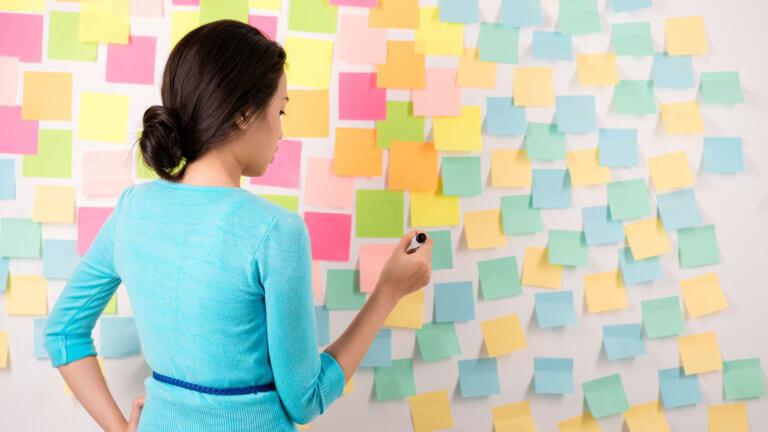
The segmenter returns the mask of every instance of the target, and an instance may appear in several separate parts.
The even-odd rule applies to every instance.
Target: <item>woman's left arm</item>
[[[120,432],[124,430],[128,423],[121,412],[108,388],[95,356],[90,355],[58,367],[59,371],[77,399],[103,430],[113,432]]]

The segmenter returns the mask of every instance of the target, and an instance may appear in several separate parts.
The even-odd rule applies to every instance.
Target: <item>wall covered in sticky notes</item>
[[[141,116],[148,106],[159,103],[159,83],[170,48],[192,28],[225,17],[249,23],[283,45],[289,54],[289,99],[279,151],[264,177],[242,178],[242,187],[301,214],[309,229],[319,352],[341,335],[372,292],[385,261],[401,234],[418,227],[434,239],[431,283],[397,303],[341,398],[303,429],[405,431],[739,431],[768,429],[764,376],[768,357],[765,278],[768,159],[763,128],[768,110],[765,58],[755,42],[768,36],[761,20],[768,11],[765,3],[706,0],[291,0],[0,0],[0,410],[3,424],[15,430],[99,430],[46,359],[41,339],[47,313],[126,186],[156,179],[131,146],[141,132]],[[125,416],[150,371],[143,358],[125,286],[121,286],[93,330],[103,373]],[[47,415],[29,416],[32,405]]]

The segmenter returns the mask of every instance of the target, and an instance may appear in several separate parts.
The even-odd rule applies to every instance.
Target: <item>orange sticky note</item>
[[[705,132],[703,121],[700,114],[698,101],[683,102],[660,103],[660,113],[668,134],[692,134]]]
[[[559,421],[558,426],[559,432],[602,432],[598,422],[594,417],[590,411],[583,414],[560,422]]]
[[[634,260],[639,260],[667,253],[671,251],[671,246],[661,220],[662,219],[657,217],[624,225],[624,231],[632,253]]]
[[[284,137],[329,137],[329,92],[327,89],[313,90],[295,90],[288,89],[289,102],[286,108],[286,113],[282,121],[282,125],[284,133]]]
[[[359,270],[360,292],[373,292],[385,263],[394,250],[397,245],[388,243],[386,244],[361,244],[359,248]]]
[[[9,274],[5,296],[6,315],[48,315],[47,279],[39,275],[29,275]]]
[[[610,167],[604,166],[600,166],[598,162],[598,148],[591,148],[589,149],[579,150],[567,152],[566,157],[572,185],[577,186],[592,185],[606,183],[611,181]]]
[[[413,89],[421,89],[425,88],[426,66],[424,54],[417,54],[414,50],[414,42],[406,41],[397,41],[391,40],[387,42],[387,62],[384,64],[377,65],[377,87],[384,88]]]
[[[456,225],[460,224],[459,203],[458,196],[443,196],[442,179],[438,177],[438,188],[434,191],[410,191],[410,204],[411,226],[415,227]]]
[[[519,317],[517,313],[497,318],[480,322],[485,344],[489,357],[494,357],[522,349],[527,347],[525,336],[519,320]]]
[[[494,428],[495,432],[536,432],[534,421],[529,401],[522,402],[492,407],[492,413]]]
[[[481,107],[477,106],[461,106],[461,115],[457,116],[435,116],[433,120],[434,143],[437,150],[463,151],[482,151],[482,124]]]
[[[649,171],[656,190],[661,191],[694,185],[694,177],[684,151],[679,151],[648,158]]]
[[[468,249],[493,248],[506,245],[506,237],[503,232],[500,209],[485,210],[469,212],[464,212],[464,227]]]
[[[82,165],[83,189],[84,194],[90,197],[96,196],[105,197],[119,197],[123,190],[132,184],[131,172],[132,168],[131,150],[91,150],[82,153],[83,161]]]
[[[546,248],[531,246],[527,246],[526,249],[521,279],[522,284],[530,286],[557,289],[561,288],[563,265],[559,264],[549,264],[549,258],[548,249]]]
[[[515,67],[513,71],[513,98],[515,106],[553,106],[555,100],[553,82],[553,71],[551,67]]]
[[[717,341],[715,332],[711,331],[691,335],[679,336],[678,341],[681,361],[685,374],[687,375],[718,370],[722,370],[722,362]]]
[[[448,393],[446,389],[409,396],[409,401],[413,423],[414,432],[429,432],[453,427],[453,420],[450,407],[450,402]]]
[[[715,271],[705,274],[680,281],[681,291],[686,309],[690,317],[694,318],[722,310],[727,308],[727,302]]]
[[[622,276],[619,270],[609,271],[583,275],[585,294],[589,312],[592,313],[622,309],[627,306],[627,301],[626,292]]]
[[[741,402],[739,403],[732,403],[716,405],[710,405],[708,408],[708,418],[709,432],[750,432],[746,408],[746,403]]]
[[[46,185],[38,184],[35,187],[35,199],[33,207],[33,211],[32,220],[37,222],[56,223],[74,223],[75,213],[75,188],[70,186]]]
[[[478,49],[474,48],[464,47],[460,57],[457,71],[456,86],[463,87],[489,89],[496,89],[496,84],[498,64],[494,62],[481,61],[478,56]]]
[[[438,189],[438,153],[434,147],[434,143],[428,142],[392,141],[390,145],[389,156],[388,188],[392,190],[431,191]]]
[[[415,29],[419,28],[419,4],[418,0],[379,0],[378,4],[379,8],[370,8],[369,23],[369,27],[392,28]]]
[[[577,54],[577,67],[580,85],[585,86],[598,86],[615,85],[619,83],[619,77],[615,53],[607,53],[603,54]]]
[[[376,146],[376,130],[364,128],[349,128],[337,127],[336,132],[336,138],[334,148],[334,163],[333,174],[341,176],[382,176],[383,150]]]
[[[531,187],[532,183],[532,174],[530,161],[527,157],[525,149],[491,149],[491,175],[493,187],[507,187],[522,188]]]
[[[23,93],[22,120],[40,120],[71,121],[72,117],[72,72],[52,72],[24,71],[23,78]]]
[[[703,54],[707,52],[707,47],[703,16],[689,16],[685,17],[673,17],[665,19],[665,36],[667,52],[670,56],[677,55],[692,55]]]
[[[421,289],[401,298],[386,319],[383,325],[389,327],[395,327],[415,329],[421,329],[423,324],[424,301],[425,295],[425,290]]]
[[[623,413],[626,422],[631,432],[641,432],[645,431],[652,432],[671,432],[659,400],[655,400],[647,403],[635,405]]]
[[[355,197],[354,178],[346,176],[340,176],[333,174],[334,159],[321,157],[308,157],[306,170],[304,196],[304,205],[342,209],[351,209],[355,203]]]
[[[463,23],[442,22],[439,18],[440,13],[438,7],[420,7],[419,26],[414,32],[415,50],[417,53],[430,55],[460,55],[463,47]]]

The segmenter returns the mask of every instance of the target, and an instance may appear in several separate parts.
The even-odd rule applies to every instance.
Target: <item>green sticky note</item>
[[[617,373],[582,383],[583,390],[590,411],[595,418],[600,418],[621,413],[630,409],[624,390],[619,373]]]
[[[522,234],[538,232],[542,231],[541,209],[537,208],[533,208],[531,195],[512,195],[510,196],[502,196],[500,199],[501,204],[502,222],[504,234]]]
[[[382,120],[376,121],[376,145],[380,148],[390,148],[391,141],[411,141],[424,142],[424,117],[418,117],[413,115],[412,101],[387,101],[386,110],[386,120]]]
[[[607,193],[611,220],[620,220],[643,217],[651,214],[645,180],[643,179],[635,179],[631,180],[614,181],[607,184]]]
[[[97,60],[98,43],[92,42],[84,42],[79,40],[79,32],[80,14],[77,12],[53,11],[50,11],[48,54],[48,59],[83,61],[88,61],[93,62]]]
[[[453,269],[453,261],[451,235],[450,230],[442,230],[440,231],[426,231],[429,237],[433,240],[433,244],[431,252],[431,266],[432,270]]]
[[[366,294],[360,292],[359,283],[359,270],[339,269],[328,269],[327,273],[326,290],[326,308],[330,310],[340,309],[351,310],[361,309],[366,301]]]
[[[37,155],[23,155],[22,160],[22,177],[67,178],[71,178],[73,134],[71,130],[66,130],[40,129],[38,135],[38,151]]]
[[[730,400],[738,399],[757,398],[765,395],[763,376],[760,363],[759,358],[732,360],[723,362],[723,378],[724,398]]]
[[[103,311],[102,314],[116,314],[117,312],[117,295],[118,291],[115,291],[115,292]]]
[[[601,25],[597,0],[559,0],[559,10],[558,23],[560,32],[573,35],[582,34],[599,33],[601,30]]]
[[[480,287],[484,300],[489,300],[516,296],[521,294],[521,285],[516,258],[515,256],[478,261],[477,261]]]
[[[586,238],[582,231],[568,230],[560,230],[550,229],[549,232],[548,246],[549,264],[558,264],[572,266],[588,266],[588,256]]]
[[[633,23],[615,23],[612,27],[612,39],[616,54],[623,55],[650,56],[654,54],[650,22],[635,22]]]
[[[615,87],[615,96],[617,111],[624,114],[653,114],[657,112],[657,108],[654,90],[654,82],[651,80],[621,80]]]
[[[548,123],[528,122],[525,140],[526,155],[529,159],[562,160],[566,160],[566,134],[559,131],[556,123]]]
[[[338,6],[329,4],[328,0],[291,0],[290,5],[288,25],[288,30],[335,34],[337,31],[337,26]]]
[[[383,237],[392,238],[401,237],[404,233],[404,191],[399,191],[358,189],[356,203],[356,237]]]
[[[481,158],[474,156],[455,156],[453,157],[443,157],[441,166],[443,186],[443,195],[448,196],[477,196],[482,194],[482,183]]]
[[[481,25],[477,44],[479,60],[483,61],[499,63],[514,64],[518,63],[519,27],[509,27],[499,23],[482,22]]]
[[[0,256],[12,258],[41,258],[42,245],[41,223],[28,218],[4,217],[0,219]]]
[[[685,326],[678,296],[672,296],[661,298],[641,301],[643,325],[645,332],[647,338],[658,338],[678,335],[685,332]]]
[[[719,262],[719,254],[714,225],[703,226],[686,228],[677,230],[679,253],[679,261],[681,267],[693,267],[716,264]]]
[[[265,194],[264,194],[257,194],[266,199],[291,211],[296,212],[298,211],[298,196],[292,195]]]
[[[377,400],[385,400],[403,398],[416,395],[414,372],[413,367],[413,363],[411,358],[405,358],[401,359],[392,359],[392,363],[390,367],[374,366],[374,382]]]
[[[422,329],[416,329],[416,337],[420,352],[423,360],[428,362],[446,358],[461,354],[461,350],[460,346],[453,322],[449,322],[439,323],[432,322],[423,324]]]
[[[705,103],[712,104],[740,104],[744,103],[738,71],[728,71],[726,72],[701,72],[701,86]]]
[[[215,21],[223,19],[233,19],[248,24],[249,6],[249,0],[200,0],[200,5],[199,24],[202,25]]]

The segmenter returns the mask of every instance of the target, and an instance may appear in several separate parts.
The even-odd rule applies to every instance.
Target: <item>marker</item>
[[[427,237],[425,233],[419,233],[413,238],[406,251],[407,252],[409,252],[418,248],[419,247],[426,241]]]

